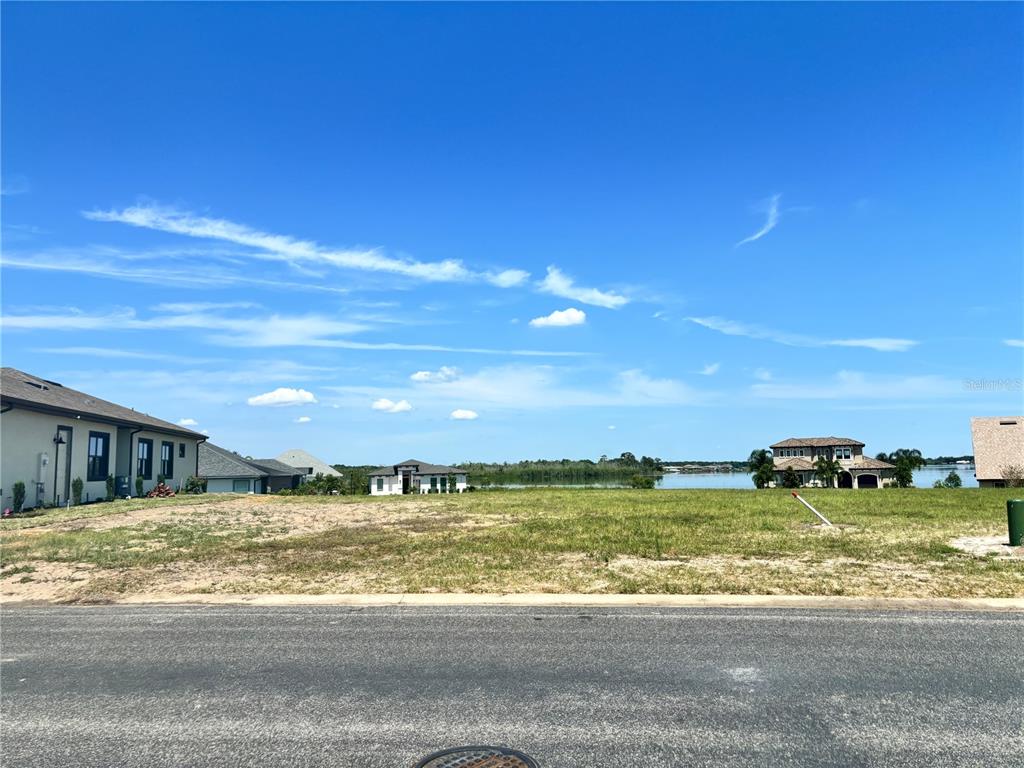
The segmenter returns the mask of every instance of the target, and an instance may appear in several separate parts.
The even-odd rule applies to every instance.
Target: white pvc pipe
[[[833,524],[819,512],[808,502],[795,492],[792,492],[792,496],[811,511],[827,526],[833,527]]]

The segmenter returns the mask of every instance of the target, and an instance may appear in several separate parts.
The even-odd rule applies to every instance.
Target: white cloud
[[[198,422],[194,419],[190,418],[182,418],[176,423],[180,426],[189,427],[197,426]]]
[[[371,408],[375,410],[383,411],[389,413],[399,413],[411,411],[413,406],[405,399],[396,402],[386,398],[379,398],[372,403]]]
[[[457,368],[449,366],[442,366],[436,371],[417,371],[410,376],[410,379],[417,382],[445,382],[457,379],[460,373]]]
[[[464,409],[456,409],[451,412],[450,417],[453,420],[474,420],[478,418],[478,413],[472,410]]]
[[[137,227],[198,238],[219,240],[263,251],[256,257],[280,260],[293,265],[316,264],[348,269],[396,274],[421,280],[440,282],[458,282],[485,281],[499,287],[513,287],[528,279],[528,273],[518,270],[478,273],[468,269],[458,260],[448,259],[437,262],[425,262],[388,256],[380,249],[341,249],[324,247],[313,241],[265,232],[229,220],[206,217],[168,207],[152,205],[138,205],[120,210],[97,210],[82,212],[86,218],[96,221],[125,223]]]
[[[529,325],[533,327],[566,327],[570,326],[581,325],[586,322],[586,312],[575,308],[568,308],[564,310],[556,310],[546,316],[538,317],[530,320]]]
[[[706,376],[711,376],[715,374],[719,371],[720,367],[720,363],[716,362],[711,364],[706,364],[699,373]]]
[[[617,427],[614,425],[610,425],[606,428],[610,431],[612,431],[616,430]]]
[[[510,269],[494,274],[488,274],[487,278],[489,282],[498,287],[507,288],[519,286],[526,282],[530,276],[529,272],[516,269]]]
[[[758,240],[767,234],[775,228],[778,222],[779,216],[779,202],[781,195],[775,194],[768,200],[767,217],[766,221],[763,227],[752,235],[738,242],[735,247]]]
[[[907,351],[919,343],[913,340],[887,337],[846,339],[825,339],[798,334],[782,332],[755,325],[738,322],[715,316],[707,317],[689,317],[688,320],[703,327],[728,335],[766,340],[785,345],[801,347],[824,347],[829,346],[866,348],[882,352],[902,352]]]
[[[294,423],[300,424],[307,423],[311,422],[311,417],[307,416],[301,416],[294,420]]]
[[[1024,347],[1024,339],[1007,339],[1003,341],[1007,346],[1016,347]]]
[[[760,381],[768,381],[772,380],[773,376],[770,370],[763,368],[756,368],[753,374],[754,378]]]
[[[317,403],[317,399],[311,392],[300,388],[280,387],[270,392],[248,398],[247,403],[251,406],[271,406],[275,407],[286,406],[292,406]]]
[[[617,309],[628,303],[629,299],[621,295],[592,288],[577,287],[571,278],[554,266],[548,266],[547,271],[547,276],[537,284],[538,289],[542,292],[577,301],[586,304],[613,309]]]

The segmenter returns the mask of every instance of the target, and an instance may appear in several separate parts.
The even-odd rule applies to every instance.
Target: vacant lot
[[[529,592],[842,595],[922,597],[1024,597],[1024,562],[1019,551],[972,556],[950,546],[959,537],[1005,534],[1005,500],[1021,493],[1000,489],[840,491],[808,490],[804,495],[838,526],[825,529],[785,491],[682,490],[661,491],[547,489],[376,499],[352,497],[199,496],[100,504],[0,522],[0,592],[5,600],[105,600],[127,595],[294,593],[469,592]]]

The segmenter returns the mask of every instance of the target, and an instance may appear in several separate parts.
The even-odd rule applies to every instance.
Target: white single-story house
[[[318,458],[301,449],[289,449],[277,456],[276,461],[304,470],[305,480],[312,480],[319,474],[328,477],[332,476],[341,477],[342,473]]]
[[[794,470],[802,486],[821,485],[814,466],[820,457],[832,458],[839,463],[841,470],[833,483],[835,488],[882,488],[885,480],[891,479],[894,465],[862,455],[865,444],[852,438],[832,437],[789,438],[771,445],[775,475],[775,485],[780,488],[783,484],[783,477],[787,469]]]
[[[106,498],[106,477],[115,477],[115,495],[135,495],[135,478],[142,477],[144,493],[152,489],[161,477],[175,490],[198,471],[198,446],[207,439],[206,435],[6,366],[0,372],[0,492],[3,508],[12,507],[14,483],[25,483],[24,508],[66,504],[72,493],[73,480],[83,480],[82,501]]]
[[[442,465],[434,465],[416,460],[409,460],[398,464],[379,468],[369,473],[371,495],[391,495],[441,493],[463,493],[467,487],[465,470]]]
[[[975,460],[975,475],[980,487],[1009,487],[1024,480],[1024,416],[971,418],[972,443]]]
[[[199,450],[199,476],[206,480],[208,493],[266,493],[286,489],[296,489],[304,479],[304,471],[273,459],[247,459],[239,454],[209,443],[203,443]]]

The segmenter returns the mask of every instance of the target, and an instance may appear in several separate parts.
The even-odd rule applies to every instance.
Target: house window
[[[799,456],[804,456],[804,449],[799,449]]]
[[[250,481],[247,479],[234,479],[233,481],[232,488],[233,492],[240,493],[247,493],[250,489]]]
[[[435,475],[430,478],[430,488],[431,492],[436,492],[438,485],[438,479]]]
[[[443,475],[440,479],[440,485],[441,493],[447,493],[447,477]]]
[[[178,457],[184,460],[186,453],[186,445],[183,443],[178,443]]]
[[[171,442],[161,442],[161,452],[160,473],[165,479],[173,477],[174,471],[173,465],[174,459],[173,460],[174,444]]]
[[[139,439],[137,449],[137,462],[136,475],[147,480],[152,478],[153,454],[153,441],[149,439]]]
[[[109,447],[110,437],[109,433],[95,432],[90,431],[88,443],[87,474],[87,480],[92,481],[105,480],[109,471]]]
[[[384,487],[384,481],[382,477],[378,477],[376,480],[376,487],[378,492],[382,492]]]
[[[843,453],[844,453],[843,459],[850,459],[851,457],[851,449],[849,448],[845,448]]]

